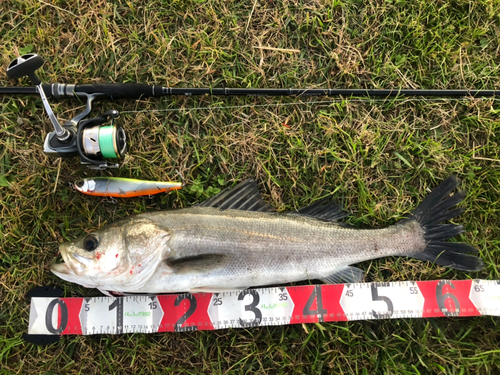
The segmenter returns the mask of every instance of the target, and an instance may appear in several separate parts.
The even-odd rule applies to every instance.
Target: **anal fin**
[[[327,284],[353,283],[362,282],[364,275],[364,271],[358,268],[350,266],[343,266],[345,267],[340,267],[336,269],[333,273],[325,277],[321,278],[321,282],[322,281]]]

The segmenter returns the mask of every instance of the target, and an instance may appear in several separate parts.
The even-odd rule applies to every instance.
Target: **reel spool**
[[[123,128],[114,126],[93,126],[83,130],[82,139],[83,144],[82,145],[84,153],[89,157],[106,158],[114,159],[122,157],[126,150],[126,137]]]
[[[116,165],[111,165],[104,161],[104,159],[120,159],[125,155],[127,146],[126,141],[126,134],[122,127],[117,126],[112,123],[109,125],[103,125],[110,119],[118,118],[119,114],[117,110],[112,110],[102,115],[92,119],[81,121],[78,127],[77,134],[77,143],[78,151],[82,164],[87,164],[89,168],[98,169],[114,167]]]

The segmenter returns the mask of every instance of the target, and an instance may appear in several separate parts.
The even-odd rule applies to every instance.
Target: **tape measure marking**
[[[461,317],[487,315],[500,316],[500,281],[472,280],[438,280],[419,282],[365,283],[264,288],[212,293],[165,295],[144,295],[117,297],[71,298],[35,297],[31,298],[31,309],[28,333],[47,335],[81,335],[166,332],[179,332],[307,323],[379,319],[444,317]]]

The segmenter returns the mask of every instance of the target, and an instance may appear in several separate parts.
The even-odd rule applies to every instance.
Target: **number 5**
[[[374,284],[371,285],[372,301],[384,301],[387,305],[387,313],[383,313],[379,314],[375,310],[371,310],[373,315],[376,319],[387,318],[391,317],[393,313],[393,304],[389,297],[383,296],[379,296],[378,293],[377,286]]]

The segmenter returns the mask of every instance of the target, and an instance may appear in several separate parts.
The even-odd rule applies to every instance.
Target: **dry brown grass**
[[[494,100],[450,101],[349,101],[323,103],[324,98],[256,98],[174,97],[162,100],[100,102],[93,115],[114,108],[121,111],[168,110],[163,112],[124,113],[119,120],[130,136],[130,153],[120,170],[101,173],[80,168],[76,160],[49,159],[42,154],[42,141],[51,126],[37,98],[3,97],[0,115],[0,178],[11,183],[0,190],[0,373],[341,373],[498,373],[498,328],[496,318],[374,321],[331,324],[169,334],[80,337],[66,337],[50,347],[36,347],[20,339],[28,324],[27,292],[36,285],[56,284],[73,296],[98,294],[57,279],[47,270],[57,253],[57,244],[133,213],[190,205],[235,181],[254,176],[259,182],[266,200],[281,210],[297,208],[330,193],[354,214],[348,221],[361,227],[394,223],[413,208],[439,180],[453,173],[459,174],[469,192],[466,213],[460,217],[468,232],[461,238],[479,248],[488,268],[477,275],[450,271],[429,264],[403,259],[383,259],[359,265],[368,272],[367,280],[382,281],[477,277],[499,279],[499,108]],[[22,52],[34,51],[47,59],[40,75],[46,82],[139,82],[181,87],[217,87],[500,88],[500,9],[498,1],[331,1],[161,1],[137,2],[4,0],[1,4],[1,67]],[[183,179],[188,187],[170,195],[111,203],[77,194],[67,187],[79,177],[103,175],[150,179]],[[68,119],[83,108],[78,102],[52,102],[59,119]],[[1,85],[12,85],[5,75],[0,75]]]

